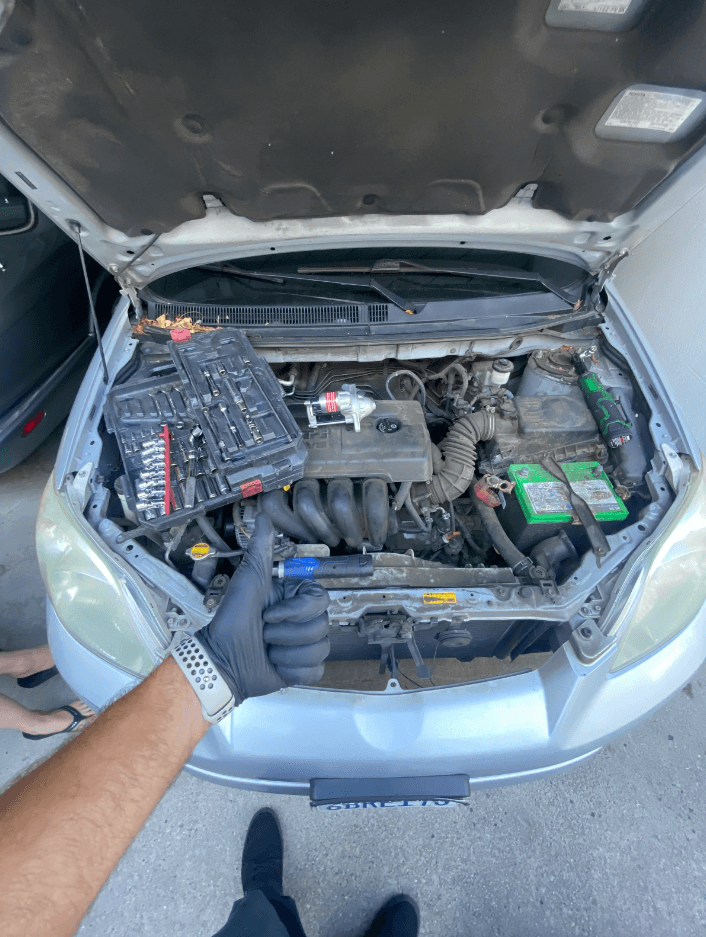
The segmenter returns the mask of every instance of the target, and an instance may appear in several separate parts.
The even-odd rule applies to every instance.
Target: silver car
[[[206,780],[264,791],[304,794],[328,810],[355,803],[449,801],[478,788],[543,777],[582,763],[677,692],[706,658],[706,490],[702,460],[639,329],[640,308],[626,309],[611,282],[620,260],[704,184],[706,125],[706,10],[690,10],[686,24],[670,4],[521,0],[504,19],[491,4],[465,4],[449,15],[426,3],[352,11],[310,3],[216,7],[209,25],[192,21],[192,9],[84,2],[81,15],[43,6],[25,23],[19,7],[2,27],[14,50],[0,72],[1,172],[115,276],[124,291],[97,354],[78,394],[39,513],[36,544],[46,585],[49,642],[64,679],[93,707],[103,707],[143,679],[163,658],[173,631],[203,628],[215,611],[261,510],[278,530],[274,575],[318,575],[330,591],[331,651],[322,683],[247,701],[200,742],[187,767]]]

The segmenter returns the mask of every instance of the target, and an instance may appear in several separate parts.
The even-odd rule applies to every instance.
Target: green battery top
[[[572,519],[572,510],[566,486],[538,464],[511,464],[508,469],[508,477],[516,483],[515,493],[528,523],[570,523]],[[626,519],[628,510],[621,499],[617,496],[610,481],[598,462],[573,462],[560,464],[573,490],[585,500],[598,521],[613,521]]]

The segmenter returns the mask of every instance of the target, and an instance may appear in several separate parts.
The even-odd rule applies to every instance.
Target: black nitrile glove
[[[248,697],[266,695],[288,685],[316,683],[323,676],[325,659],[329,652],[328,593],[319,583],[307,580],[277,579],[272,578],[274,529],[267,515],[260,514],[256,518],[254,532],[244,556],[212,621],[196,633],[234,694],[237,705]]]

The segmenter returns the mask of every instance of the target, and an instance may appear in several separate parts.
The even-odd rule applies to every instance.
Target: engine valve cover
[[[374,477],[383,479],[388,483],[429,481],[433,472],[431,443],[422,408],[418,401],[403,401],[385,400],[376,402],[375,413],[360,423],[360,432],[355,432],[353,426],[346,424],[323,425],[304,429],[304,438],[308,451],[308,457],[304,473],[306,477],[321,478],[348,477]]]

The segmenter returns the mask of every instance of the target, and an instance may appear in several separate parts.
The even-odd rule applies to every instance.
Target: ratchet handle
[[[628,442],[632,437],[632,424],[628,419],[622,406],[605,386],[594,372],[588,371],[582,359],[575,355],[572,360],[578,374],[578,383],[583,393],[590,411],[595,419],[601,434],[605,439],[609,447],[617,448]]]
[[[273,569],[273,576],[280,578],[288,577],[303,579],[340,578],[353,578],[373,575],[374,570],[372,554],[363,554],[344,557],[297,557],[279,562]]]

